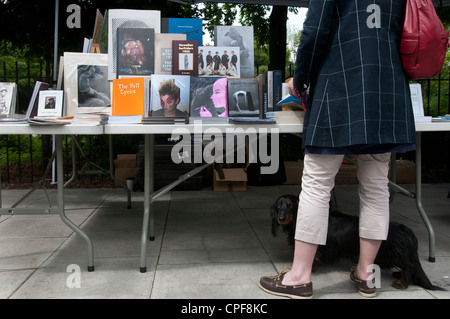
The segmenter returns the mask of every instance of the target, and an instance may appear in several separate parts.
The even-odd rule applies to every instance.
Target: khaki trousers
[[[299,204],[295,239],[314,244],[325,245],[326,241],[328,226],[329,204],[332,190],[335,184],[335,177],[338,172],[343,160],[343,155],[306,154],[304,160],[304,167],[302,181],[302,190],[299,196]],[[358,190],[360,205],[360,212],[359,235],[363,238],[377,240],[383,240],[387,238],[389,223],[389,200],[388,177],[390,153],[369,155],[358,155],[357,164],[357,174],[359,182]]]

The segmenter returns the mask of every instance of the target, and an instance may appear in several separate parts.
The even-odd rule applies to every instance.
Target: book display
[[[271,122],[282,116],[274,117],[274,111],[289,109],[279,104],[282,94],[282,70],[271,70],[254,77],[254,49],[253,26],[214,26],[214,46],[203,46],[202,19],[162,18],[159,10],[109,9],[102,13],[97,9],[92,39],[86,39],[90,47],[86,52],[66,52],[60,58],[56,90],[49,90],[49,84],[37,82],[24,120],[36,118],[36,122],[41,125],[43,117],[63,117],[60,122],[92,124],[184,124],[198,119],[209,123],[246,123]],[[0,83],[0,122],[11,119],[15,108],[15,83]]]

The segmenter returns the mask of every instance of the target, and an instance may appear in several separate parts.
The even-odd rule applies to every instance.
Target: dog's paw
[[[403,281],[401,280],[397,280],[392,283],[392,285],[393,287],[400,290],[404,290],[408,288],[407,287]]]

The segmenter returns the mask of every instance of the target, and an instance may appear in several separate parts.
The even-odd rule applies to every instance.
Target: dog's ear
[[[275,203],[271,206],[270,213],[272,220],[271,227],[271,231],[274,236],[276,236],[278,225],[278,220],[277,207],[277,203]]]

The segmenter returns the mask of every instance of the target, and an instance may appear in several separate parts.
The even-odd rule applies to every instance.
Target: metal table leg
[[[416,205],[418,210],[425,225],[428,230],[429,236],[429,262],[435,262],[435,234],[432,226],[423,207],[422,202],[422,176],[421,171],[422,167],[421,146],[421,133],[417,131],[416,136],[416,181]]]
[[[88,236],[70,220],[69,220],[65,214],[64,199],[64,178],[63,165],[62,142],[63,135],[55,135],[56,142],[57,180],[57,204],[59,212],[60,217],[65,224],[84,239],[88,246],[88,271],[90,272],[94,271],[93,250],[93,246],[92,242]]]
[[[152,219],[150,233],[150,240],[154,240],[155,233],[154,226],[154,215],[152,211],[152,201],[151,196],[153,192],[154,184],[154,156],[153,152],[154,146],[154,135],[145,134],[145,145],[144,184],[144,212],[142,229],[141,242],[141,249],[140,272],[144,274],[147,270],[146,263],[146,255],[148,235],[148,231],[150,219]]]

